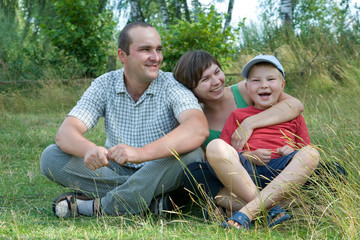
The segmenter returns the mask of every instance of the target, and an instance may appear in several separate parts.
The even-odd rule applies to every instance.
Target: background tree
[[[232,14],[235,1],[236,0],[229,0],[228,5],[227,13],[226,15],[224,27],[224,32],[225,30],[225,29],[229,27],[232,19]],[[221,1],[217,0],[219,1],[217,2],[223,2]]]
[[[197,0],[191,0],[191,2],[193,6],[194,20],[197,21],[198,21],[197,17],[200,12],[201,6],[200,2]]]
[[[191,22],[190,16],[190,12],[188,7],[187,2],[186,0],[179,0],[183,2],[182,3],[184,9],[185,17],[186,21]],[[181,19],[180,17],[179,19]]]
[[[138,15],[142,15],[144,18],[137,18],[137,20],[155,23],[160,23],[166,25],[171,24],[175,24],[178,19],[184,19],[190,22],[192,16],[194,19],[196,15],[200,10],[202,6],[200,2],[192,0],[191,3],[191,8],[189,8],[186,0],[173,0],[169,1],[163,0],[152,1],[140,0],[114,0],[113,7],[115,9],[118,11],[119,15],[124,14],[128,21],[133,22],[135,18],[132,16],[133,6],[138,6],[138,9],[135,9]],[[130,5],[131,10],[130,15],[128,10]]]
[[[167,27],[169,23],[168,17],[167,8],[165,0],[160,0],[158,1],[159,3],[161,12],[162,20],[163,23],[165,27]],[[179,6],[177,3],[175,6],[176,11],[175,9],[175,15],[179,18],[181,18],[181,14],[179,13],[180,11]]]
[[[355,11],[351,11],[350,0],[258,0],[261,10],[261,21],[251,26],[245,25],[243,20],[239,28],[226,27],[230,22],[232,1],[228,2],[228,14],[220,14],[208,5],[202,6],[198,0],[159,0],[155,1],[139,0],[80,0],[76,1],[64,0],[0,0],[0,31],[7,34],[0,34],[0,45],[5,47],[0,49],[0,79],[49,79],[57,75],[64,79],[85,76],[95,76],[105,71],[108,56],[114,53],[116,37],[111,34],[115,26],[111,18],[112,12],[127,13],[129,21],[147,21],[163,32],[165,61],[164,69],[170,71],[174,63],[185,50],[204,49],[223,59],[222,64],[233,62],[237,53],[267,52],[273,53],[286,46],[294,50],[299,59],[304,62],[314,62],[313,59],[327,54],[341,46],[344,54],[355,55],[354,45],[359,44],[359,7],[352,7]],[[313,56],[301,54],[298,45],[298,41],[306,45],[308,50],[318,53]],[[287,22],[292,31],[285,31],[281,19]],[[111,54],[107,51],[112,48]]]
[[[18,8],[19,4],[18,0],[1,0],[0,3],[0,10],[5,17],[9,20],[14,20],[16,15],[16,11]]]
[[[130,0],[131,12],[130,10],[131,16],[131,21],[137,22],[135,21],[141,21],[143,22],[145,20],[142,13],[140,6],[138,1],[134,0]]]
[[[52,44],[56,47],[60,54],[64,54],[75,58],[83,68],[86,76],[96,76],[102,73],[106,70],[106,65],[108,56],[109,42],[112,41],[112,33],[115,25],[112,19],[112,12],[102,8],[103,3],[96,0],[80,0],[76,1],[64,0],[54,0],[53,2],[55,11],[57,15],[56,19],[48,16],[44,17],[43,21],[48,23],[40,26]]]
[[[56,16],[54,10],[52,2],[52,0],[23,0],[22,3],[22,7],[24,15],[25,24],[23,29],[22,32],[22,40],[23,40],[27,37],[31,37],[30,41],[35,41],[39,34],[41,22],[41,20],[40,16],[44,16],[45,15],[54,17]],[[28,36],[29,33],[32,36]]]
[[[196,17],[199,21],[190,22],[183,20],[179,20],[177,24],[169,25],[167,29],[160,29],[160,31],[164,48],[163,52],[164,58],[163,70],[168,71],[172,71],[177,61],[186,51],[203,49],[211,53],[222,63],[224,68],[230,66],[232,58],[236,57],[236,53],[237,49],[236,46],[238,30],[231,27],[229,27],[223,31],[222,24],[224,21],[224,15],[216,12],[214,7],[212,6],[206,12],[204,8]]]
[[[293,9],[293,1],[295,0],[281,0],[281,18],[283,22],[283,25],[291,25],[292,21]]]
[[[11,79],[12,73],[13,63],[16,58],[17,61],[17,57],[14,54],[13,49],[19,49],[20,44],[19,37],[19,25],[18,18],[16,18],[16,13],[18,6],[18,1],[0,1],[0,30],[3,34],[0,35],[0,46],[7,46],[0,48],[0,72],[4,73],[1,74],[3,78]],[[8,31],[11,29],[13,31]]]
[[[39,22],[36,18],[46,6],[47,1],[35,1],[28,3],[31,1],[5,0],[0,0],[0,32],[4,34],[0,34],[0,45],[6,47],[0,49],[0,79],[9,79],[13,80],[24,79],[36,79],[43,74],[42,68],[45,64],[44,52],[46,51],[46,42],[39,39]]]

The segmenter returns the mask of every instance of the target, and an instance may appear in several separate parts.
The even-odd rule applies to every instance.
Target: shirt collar
[[[122,67],[117,73],[118,75],[116,79],[118,79],[115,84],[115,87],[116,93],[125,93],[126,91],[126,89],[124,81],[124,70]],[[145,92],[145,94],[150,94],[154,95],[158,90],[160,86],[158,83],[160,82],[160,78],[163,72],[159,70],[159,74],[158,78],[154,79],[151,83],[148,88]]]
[[[123,68],[117,71],[118,76],[114,79],[116,79],[115,86],[115,90],[117,94],[121,93],[125,93],[126,92],[126,88],[124,82],[124,70]]]

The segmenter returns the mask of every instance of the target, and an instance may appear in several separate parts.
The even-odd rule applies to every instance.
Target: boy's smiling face
[[[270,64],[261,64],[257,65],[254,65],[251,69],[247,78],[246,87],[248,91],[249,95],[254,102],[255,103],[254,107],[261,109],[266,109],[277,103],[280,95],[283,91],[284,86],[285,84],[285,80],[283,80],[281,73],[276,67]]]

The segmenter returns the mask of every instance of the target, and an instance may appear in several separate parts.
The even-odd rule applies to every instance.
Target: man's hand
[[[276,151],[275,152],[283,156],[287,155],[294,151],[294,150],[291,146],[287,145],[284,145],[283,147],[276,149]]]
[[[109,161],[108,163],[107,156],[108,152],[106,148],[98,146],[95,146],[86,151],[84,159],[84,163],[89,169],[94,170],[105,166],[109,166]]]
[[[252,162],[256,165],[258,166],[262,166],[267,164],[270,162],[271,156],[271,150],[267,149],[257,149],[257,150],[250,152],[246,152],[243,154],[245,158]]]
[[[120,164],[123,165],[127,163],[128,162],[136,164],[142,163],[141,149],[132,147],[125,144],[119,144],[109,149],[109,152],[107,156],[109,160],[115,161]]]
[[[232,135],[231,140],[231,146],[233,146],[237,151],[241,151],[242,150],[245,144],[250,137],[253,132],[254,129],[251,128],[245,119],[240,125],[234,132]]]

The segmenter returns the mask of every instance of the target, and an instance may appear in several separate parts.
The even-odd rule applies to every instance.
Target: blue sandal
[[[232,216],[226,220],[226,222],[223,222],[222,225],[223,228],[235,228],[227,222],[230,221],[228,220],[232,220],[238,223],[244,228],[241,229],[250,229],[251,225],[251,222],[248,216],[245,214],[241,212],[234,212]]]
[[[285,210],[285,209],[278,205],[272,208],[272,209],[268,211],[268,218],[267,216],[268,224],[269,228],[271,228],[291,218],[291,217]],[[286,214],[279,219],[271,223],[271,220],[277,216],[278,214],[282,214],[280,213],[284,213]]]

